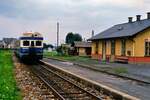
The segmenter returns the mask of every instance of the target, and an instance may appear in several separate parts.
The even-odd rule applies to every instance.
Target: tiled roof
[[[145,20],[130,22],[131,23],[126,23],[115,25],[112,27],[94,36],[89,39],[90,40],[106,39],[115,38],[124,37],[128,37],[133,36],[138,33],[150,27],[150,19],[143,19]]]

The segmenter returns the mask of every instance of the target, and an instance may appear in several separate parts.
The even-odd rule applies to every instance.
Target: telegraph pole
[[[57,49],[59,45],[59,22],[57,22]]]
[[[94,30],[92,30],[92,38],[94,35]]]

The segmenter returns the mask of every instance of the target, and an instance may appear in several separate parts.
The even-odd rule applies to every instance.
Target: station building
[[[141,20],[141,15],[137,15],[136,17],[136,21],[133,21],[131,16],[128,18],[128,22],[126,23],[114,25],[114,26],[92,37],[88,40],[92,41],[92,54],[91,54],[93,59],[98,59],[100,60],[112,62],[117,61],[131,63],[150,63],[150,13],[147,13],[147,18]]]
[[[90,56],[91,54],[91,45],[92,47],[91,42],[83,41],[75,41],[74,44],[74,48],[78,56]]]

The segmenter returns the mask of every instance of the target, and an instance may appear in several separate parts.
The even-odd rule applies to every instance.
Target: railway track
[[[137,98],[130,96],[126,94],[119,93],[113,90],[109,89],[104,86],[100,86],[95,83],[90,82],[85,79],[71,73],[62,69],[55,67],[57,66],[50,65],[43,61],[42,61],[37,65],[35,65],[31,67],[31,69],[36,76],[37,76],[52,90],[54,95],[54,99],[59,100],[138,100]]]
[[[55,69],[39,64],[41,65],[34,66],[32,67],[32,71],[48,86],[52,91],[53,89],[54,94],[57,98],[55,99],[68,100],[101,100],[105,99],[100,96],[102,94],[96,95],[95,93],[91,93],[94,92],[89,90],[85,88],[84,88],[72,80],[62,75],[62,73],[60,73]]]

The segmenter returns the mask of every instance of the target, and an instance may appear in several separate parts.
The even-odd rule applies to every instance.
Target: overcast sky
[[[95,34],[96,34],[114,25],[119,23],[123,23],[128,21],[127,17],[131,16],[135,17],[135,15],[140,14],[142,15],[142,18],[145,18],[147,12],[150,12],[150,1],[148,0],[0,0],[0,40],[4,37],[20,37],[23,32],[36,31],[42,33],[45,39],[45,42],[52,43],[52,44],[56,43],[56,23],[60,21],[60,43],[64,42],[66,34],[69,32],[74,32],[78,33],[82,35],[82,37],[87,39],[91,37],[91,33],[92,29],[95,30]]]

